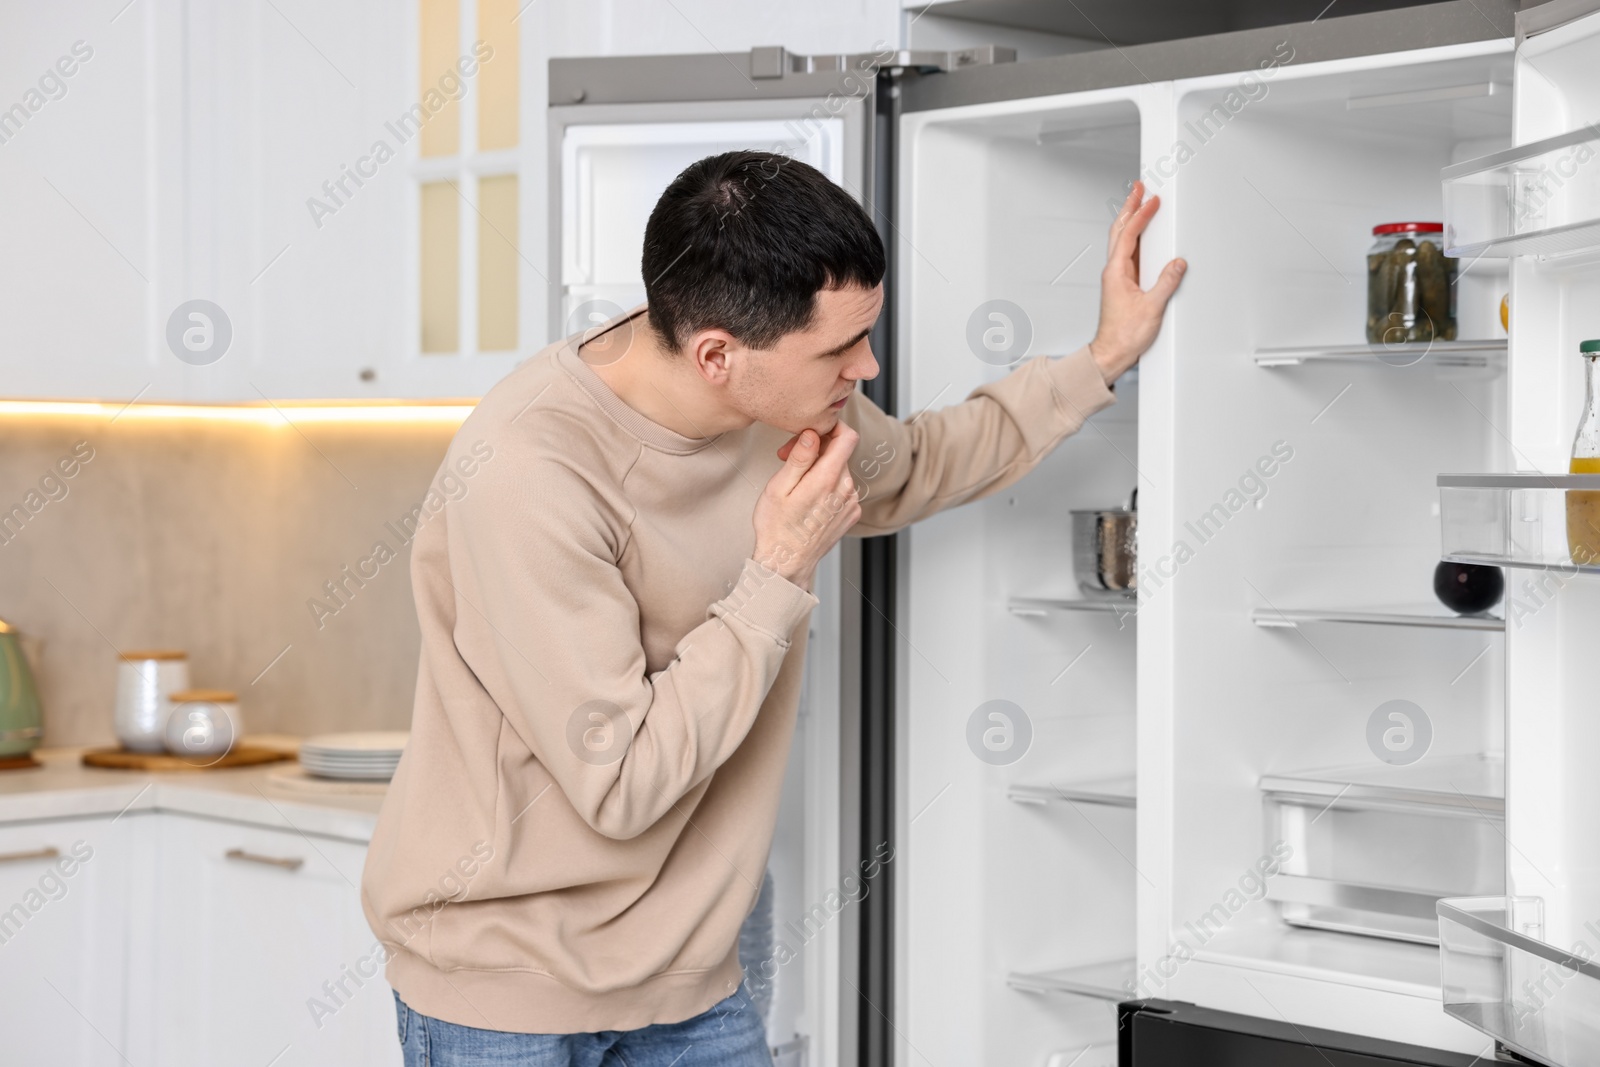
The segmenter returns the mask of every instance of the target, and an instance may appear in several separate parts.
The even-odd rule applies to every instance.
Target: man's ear
[[[705,381],[714,385],[725,385],[731,373],[731,352],[737,345],[735,338],[725,330],[715,329],[706,329],[697,332],[691,337],[685,347],[685,356],[691,360],[695,368]]]

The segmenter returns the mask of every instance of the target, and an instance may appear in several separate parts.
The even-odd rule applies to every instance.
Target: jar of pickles
[[[1369,343],[1391,345],[1456,339],[1457,334],[1455,288],[1458,260],[1444,255],[1442,223],[1409,222],[1378,225],[1372,229],[1375,242],[1368,254],[1368,311],[1366,336]]]

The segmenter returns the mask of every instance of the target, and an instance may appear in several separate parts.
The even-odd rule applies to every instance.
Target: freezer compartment
[[[1289,852],[1278,874],[1268,880],[1267,895],[1289,925],[1437,945],[1435,910],[1440,897],[1504,892],[1504,771],[1501,759],[1466,756],[1437,758],[1408,767],[1350,767],[1264,777],[1261,781],[1266,815],[1267,850],[1277,856]]]
[[[1521,473],[1492,475],[1439,475],[1438,480],[1443,558],[1454,561],[1516,567],[1549,568],[1600,573],[1600,475],[1575,475]]]
[[[1490,1036],[1519,1055],[1555,1067],[1569,1067],[1600,1062],[1600,967],[1593,962],[1594,949],[1579,941],[1570,953],[1540,940],[1543,930],[1542,900],[1530,897],[1485,896],[1442,900],[1437,905],[1441,950],[1442,1001],[1446,1012]]]
[[[845,119],[808,117],[808,103],[799,100],[789,114],[743,120],[723,116],[699,121],[576,122],[561,129],[558,181],[560,234],[557,324],[551,324],[554,337],[581,331],[644,302],[644,284],[640,274],[643,233],[657,196],[690,164],[709,155],[744,149],[778,152],[816,167],[834,181],[849,186],[852,178],[845,170]]]
[[[1600,250],[1600,170],[1587,165],[1600,149],[1600,134],[1588,126],[1442,169],[1446,254],[1466,258],[1501,258],[1524,255],[1547,257],[1566,256]]]

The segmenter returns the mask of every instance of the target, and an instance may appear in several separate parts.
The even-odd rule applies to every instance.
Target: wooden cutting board
[[[248,745],[238,745],[224,756],[211,763],[203,762],[210,757],[197,757],[198,763],[165,753],[143,753],[108,747],[86,750],[82,755],[82,764],[95,767],[150,771],[213,770],[263,764],[296,758],[294,753],[278,749]]]

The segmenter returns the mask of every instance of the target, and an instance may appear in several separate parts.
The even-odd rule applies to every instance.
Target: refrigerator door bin
[[[1577,946],[1578,956],[1541,941],[1541,902],[1538,898],[1493,896],[1440,900],[1438,910],[1441,947],[1442,1000],[1446,1012],[1490,1036],[1517,1054],[1540,1063],[1570,1066],[1600,1062],[1600,966],[1593,962],[1593,949]]]
[[[1587,126],[1442,169],[1447,255],[1470,258],[1503,258],[1522,255],[1563,256],[1600,250],[1600,184],[1592,170],[1583,166],[1600,148],[1600,134]]]
[[[1600,519],[1600,475],[1517,473],[1484,475],[1440,474],[1438,480],[1443,558],[1447,560],[1505,566],[1600,573],[1600,533],[1594,528]]]
[[[1471,887],[1469,893],[1504,892],[1504,807],[1503,766],[1500,761],[1471,756],[1436,758],[1419,767],[1341,768],[1262,778],[1268,848],[1276,854],[1288,848],[1279,873],[1267,880],[1267,894],[1289,925],[1437,945],[1436,900],[1453,894],[1452,886]]]

